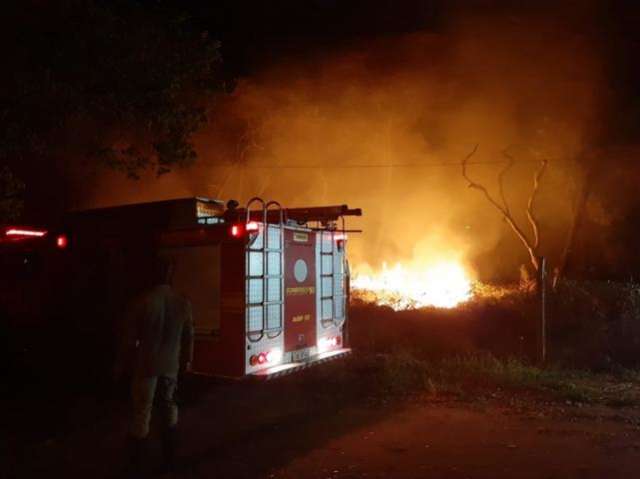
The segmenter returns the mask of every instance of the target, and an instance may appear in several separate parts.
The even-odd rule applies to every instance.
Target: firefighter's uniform
[[[123,340],[118,362],[121,368],[130,351],[133,351],[132,391],[133,411],[130,433],[133,437],[141,439],[147,437],[154,398],[159,404],[164,428],[174,428],[178,420],[178,410],[174,398],[180,367],[191,361],[193,352],[193,323],[191,305],[188,299],[174,291],[170,286],[165,284],[154,287],[135,301],[128,312],[123,329]]]

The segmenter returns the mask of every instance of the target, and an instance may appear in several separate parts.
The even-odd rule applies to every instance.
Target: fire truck
[[[349,271],[346,253],[347,238],[346,217],[361,215],[361,209],[350,209],[347,205],[285,209],[277,202],[253,198],[242,208],[235,202],[224,203],[218,200],[197,197],[72,212],[57,227],[7,226],[0,229],[0,311],[11,332],[19,331],[32,351],[47,350],[58,356],[68,355],[90,363],[95,370],[108,366],[128,302],[149,285],[151,265],[157,254],[170,258],[174,266],[173,287],[191,301],[196,332],[193,371],[216,376],[269,378],[349,354],[347,311],[349,292]]]

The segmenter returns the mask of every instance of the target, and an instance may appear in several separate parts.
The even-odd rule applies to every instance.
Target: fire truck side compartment
[[[224,242],[220,245],[220,258],[219,267],[220,271],[219,296],[220,300],[218,304],[220,323],[219,329],[206,333],[200,332],[196,335],[193,367],[196,372],[207,374],[234,377],[244,376],[244,342],[245,334],[244,297],[244,244]]]

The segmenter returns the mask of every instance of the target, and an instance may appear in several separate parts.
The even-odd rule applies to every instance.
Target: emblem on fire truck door
[[[294,265],[294,276],[297,282],[301,283],[306,280],[308,274],[308,270],[306,262],[302,259],[298,259]]]
[[[308,268],[307,264],[305,260],[300,258],[296,260],[294,264],[293,273],[294,278],[297,283],[304,283],[308,278]],[[297,286],[295,287],[290,287],[286,288],[286,295],[311,295],[315,294],[315,286]]]

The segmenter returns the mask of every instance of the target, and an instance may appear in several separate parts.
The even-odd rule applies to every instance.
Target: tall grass
[[[368,384],[378,391],[386,394],[397,395],[427,392],[433,394],[457,395],[466,397],[491,393],[497,390],[518,393],[535,393],[547,396],[549,399],[568,400],[580,402],[598,402],[598,388],[588,381],[594,377],[585,372],[556,369],[543,369],[514,358],[502,360],[489,354],[477,354],[451,357],[439,360],[423,360],[417,358],[407,351],[397,351],[393,353],[358,359],[375,363],[373,367],[368,369],[375,379]]]
[[[540,305],[538,295],[515,288],[484,286],[476,288],[476,298],[457,308],[446,311],[432,308],[396,312],[388,308],[367,304],[353,304],[351,318],[352,344],[357,349],[374,353],[389,353],[397,349],[409,349],[415,356],[429,360],[487,352],[501,359],[518,358],[524,361],[535,361],[538,356]],[[572,369],[590,369],[598,371],[611,371],[619,367],[633,368],[640,367],[640,284],[599,281],[562,281],[556,291],[549,294],[547,317],[548,354],[551,362]]]

